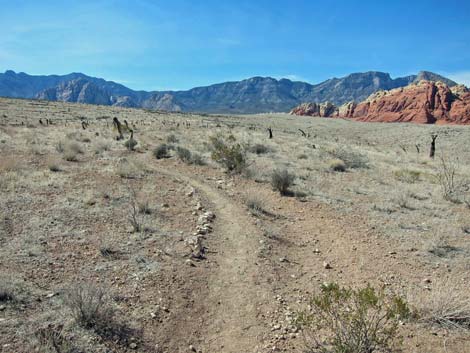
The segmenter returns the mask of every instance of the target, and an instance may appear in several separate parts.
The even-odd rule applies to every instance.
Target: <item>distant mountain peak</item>
[[[388,73],[378,71],[356,72],[340,78],[332,78],[317,84],[291,80],[287,78],[278,79],[267,76],[255,76],[239,81],[225,82],[183,91],[161,91],[149,92],[132,90],[118,83],[88,76],[78,72],[62,75],[35,76],[22,73],[18,74],[8,69],[4,74],[0,74],[0,96],[47,99],[74,102],[132,107],[141,107],[149,109],[175,110],[214,113],[239,113],[286,112],[303,102],[322,103],[327,101],[337,105],[352,101],[360,102],[377,91],[404,87],[419,80],[440,81],[454,87],[455,82],[437,74],[427,71],[422,71],[416,75],[392,79]]]

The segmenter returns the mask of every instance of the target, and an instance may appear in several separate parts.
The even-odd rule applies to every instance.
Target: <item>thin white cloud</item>
[[[470,87],[470,71],[458,71],[460,72],[448,73],[447,76],[448,77],[458,83],[466,85],[468,87]]]
[[[295,74],[287,74],[285,75],[274,75],[273,77],[279,80],[283,78],[288,79],[292,81],[300,81],[307,82],[309,81],[305,78],[299,75]]]

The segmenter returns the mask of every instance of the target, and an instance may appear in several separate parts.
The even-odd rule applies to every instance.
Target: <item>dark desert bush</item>
[[[258,154],[265,154],[269,152],[270,152],[270,148],[262,144],[256,144],[249,147],[249,151],[252,153]]]
[[[153,151],[153,153],[156,158],[157,159],[169,158],[169,148],[167,144],[159,144]]]

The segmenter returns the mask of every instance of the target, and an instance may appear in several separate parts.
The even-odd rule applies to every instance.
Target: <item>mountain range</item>
[[[182,91],[136,91],[117,83],[79,73],[61,75],[36,76],[9,70],[0,74],[0,96],[19,98],[42,99],[46,100],[142,108],[159,110],[216,113],[227,113],[240,114],[270,112],[288,112],[294,107],[304,102],[312,102],[319,103],[328,101],[336,105],[340,105],[350,101],[361,102],[375,92],[403,87],[422,80],[442,82],[449,86],[456,86],[456,82],[432,72],[422,71],[418,74],[392,79],[388,73],[373,71],[362,73],[354,73],[341,78],[333,78],[317,84],[266,77],[254,77],[239,81],[221,83]]]

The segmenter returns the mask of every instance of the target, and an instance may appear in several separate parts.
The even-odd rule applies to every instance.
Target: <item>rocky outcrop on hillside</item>
[[[328,109],[329,114],[321,114],[318,104],[312,103],[303,104],[292,110],[290,114],[326,117],[335,117],[348,118],[360,121],[381,122],[408,122],[428,124],[470,124],[470,91],[466,87],[461,85],[450,87],[443,82],[421,81],[408,86],[387,91],[380,91],[373,94],[364,101],[358,104],[351,102],[337,108],[333,106]]]
[[[295,115],[310,116],[327,117],[331,117],[337,115],[338,110],[336,106],[329,102],[323,103],[304,103],[296,107],[290,111],[290,114]]]
[[[110,98],[107,93],[102,90],[92,83],[82,78],[79,78],[63,83],[56,87],[47,89],[39,93],[35,98],[55,101],[72,102],[105,105],[110,105]]]

